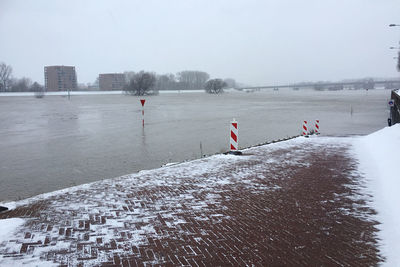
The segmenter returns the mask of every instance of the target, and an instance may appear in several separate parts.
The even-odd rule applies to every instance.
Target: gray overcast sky
[[[175,73],[182,70],[204,70],[214,77],[233,77],[238,81],[254,85],[308,81],[369,77],[395,77],[399,75],[395,68],[396,51],[387,48],[398,45],[400,37],[400,27],[388,28],[389,23],[400,23],[400,0],[219,0],[209,1],[191,0],[93,1],[71,0],[62,1],[26,0],[0,0],[0,60],[12,66],[16,77],[26,76],[43,83],[43,66],[48,65],[76,65],[79,83],[93,82],[99,73],[147,70],[159,73]]]

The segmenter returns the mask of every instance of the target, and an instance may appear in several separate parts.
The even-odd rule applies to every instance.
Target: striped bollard
[[[230,134],[230,150],[231,152],[239,150],[238,149],[238,124],[236,120],[234,118],[232,122],[231,121]]]
[[[315,132],[317,135],[320,134],[319,120],[315,120]]]
[[[238,124],[236,120],[234,118],[230,126],[230,150],[229,154],[238,155],[242,155],[242,151],[238,151]]]
[[[302,135],[304,136],[308,136],[308,132],[307,121],[303,121],[302,131]]]

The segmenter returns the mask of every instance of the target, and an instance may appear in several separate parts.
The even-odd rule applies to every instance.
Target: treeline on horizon
[[[149,73],[156,78],[152,89],[156,91],[165,90],[186,90],[205,89],[207,81],[220,80],[224,82],[223,87],[226,88],[237,88],[246,87],[246,85],[236,82],[234,78],[216,79],[210,79],[210,76],[207,72],[195,70],[186,70],[175,73],[158,74],[155,72],[146,72]],[[0,92],[42,92],[45,90],[44,86],[37,82],[33,82],[30,78],[25,77],[19,78],[13,77],[12,72],[12,67],[0,61]],[[343,90],[345,86],[340,84],[338,81],[336,85],[322,85],[325,83],[329,83],[329,81],[320,81],[318,82],[308,82],[292,84],[294,88],[300,87],[304,84],[312,84],[313,89],[318,91],[323,90]],[[361,82],[361,84],[355,85],[353,89],[375,89],[375,82],[373,78],[365,78],[363,79],[344,80],[341,82]],[[77,90],[100,90],[99,85],[99,79],[98,76],[94,83],[78,84]],[[126,85],[128,85],[134,75],[141,72],[125,71],[124,73]],[[398,82],[389,82],[385,84],[385,89],[393,89],[398,88]]]
[[[158,74],[155,72],[149,72],[155,77],[155,81],[153,89],[158,91],[161,90],[185,90],[204,89],[207,81],[210,81],[210,76],[207,72],[195,70],[186,70],[174,74],[170,73],[164,74]],[[37,82],[33,82],[30,78],[25,77],[19,78],[13,77],[12,72],[12,67],[0,61],[0,92],[31,92],[44,91],[44,86]],[[78,90],[99,90],[99,78],[98,76],[95,82],[86,84],[86,85],[78,83]],[[235,79],[231,78],[222,79],[228,88],[236,88],[237,86]],[[127,85],[134,75],[140,72],[126,71],[123,73],[125,76],[125,81]]]
[[[207,72],[195,70],[186,70],[174,74],[170,73],[164,74],[158,74],[154,72],[151,72],[155,78],[154,90],[188,90],[205,89],[206,82],[210,80],[210,76]],[[228,88],[236,88],[237,86],[235,79],[231,78],[225,78],[223,80]],[[128,83],[135,74],[135,72],[131,71],[124,72],[126,82]],[[98,83],[98,80],[95,82]]]
[[[43,85],[39,84],[38,82],[34,82],[29,78],[24,77],[20,78],[16,78],[12,76],[12,68],[11,66],[4,63],[5,62],[0,62],[0,92],[39,92],[44,90],[44,89]]]

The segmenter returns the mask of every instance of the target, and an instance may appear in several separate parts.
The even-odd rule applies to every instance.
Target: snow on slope
[[[355,150],[360,163],[360,170],[366,175],[368,188],[373,193],[373,204],[378,213],[377,220],[381,222],[379,236],[381,240],[381,246],[382,252],[386,259],[385,266],[400,266],[400,168],[399,162],[400,154],[400,123],[393,126],[385,128],[367,136],[357,139],[354,144]]]
[[[19,228],[25,223],[25,219],[19,218],[8,218],[10,219],[5,219],[1,220],[0,227],[0,245],[3,245],[3,242],[6,242],[10,240],[10,238],[13,238],[18,231]],[[0,261],[3,262],[2,258],[4,257],[0,255]],[[0,265],[4,264],[5,263],[0,263]]]
[[[0,243],[5,240],[7,240],[11,237],[18,227],[25,223],[25,220],[20,218],[12,218],[8,219],[3,219],[1,224],[0,239]]]

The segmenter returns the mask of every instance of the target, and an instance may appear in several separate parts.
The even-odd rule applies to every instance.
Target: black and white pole
[[[140,100],[142,107],[142,126],[144,129],[144,105],[146,100],[144,99],[140,99]]]

